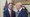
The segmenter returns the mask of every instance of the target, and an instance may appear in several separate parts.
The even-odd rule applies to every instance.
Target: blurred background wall
[[[3,9],[5,4],[5,0],[0,0],[0,17],[3,17]]]
[[[4,10],[3,9],[5,5],[6,0],[0,0],[0,17],[3,17],[3,12]],[[24,6],[29,10],[27,11],[30,12],[30,6],[30,5],[22,5]],[[7,0],[9,4],[10,1],[11,0]],[[30,17],[30,13],[29,14],[28,12],[28,16],[29,17]],[[15,4],[16,2],[15,3],[16,0],[15,1],[13,0]],[[19,0],[18,1],[19,3]],[[14,10],[15,10],[15,9],[14,8]]]

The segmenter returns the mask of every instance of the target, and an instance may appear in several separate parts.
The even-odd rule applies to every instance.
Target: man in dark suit
[[[6,10],[4,10],[4,17],[15,17],[15,12],[11,9],[13,9],[12,3],[9,3],[8,5],[8,9]]]
[[[15,5],[17,9],[16,16],[17,17],[28,17],[27,9],[24,7],[23,7],[21,3],[16,3]]]

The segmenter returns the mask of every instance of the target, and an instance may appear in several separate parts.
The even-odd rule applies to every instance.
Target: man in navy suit
[[[28,17],[27,9],[24,7],[23,7],[21,3],[16,3],[15,5],[17,9],[16,16],[17,17]]]
[[[11,9],[13,9],[12,3],[9,3],[8,5],[8,9],[6,10],[4,10],[4,17],[15,17],[15,12]]]

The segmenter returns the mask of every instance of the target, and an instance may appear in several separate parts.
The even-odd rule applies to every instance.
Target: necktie
[[[11,13],[10,12],[10,17],[11,17]]]
[[[19,9],[18,11],[18,16],[19,14]]]
[[[13,9],[11,12],[11,17],[14,15],[12,15],[13,13]]]
[[[19,13],[19,10],[18,11]]]
[[[11,10],[10,17],[12,17],[12,12]]]

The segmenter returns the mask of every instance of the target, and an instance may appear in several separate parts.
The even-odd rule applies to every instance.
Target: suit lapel
[[[7,9],[7,16],[10,17],[9,11]]]
[[[22,13],[23,9],[23,7],[21,11],[19,11],[18,15],[20,15]]]

